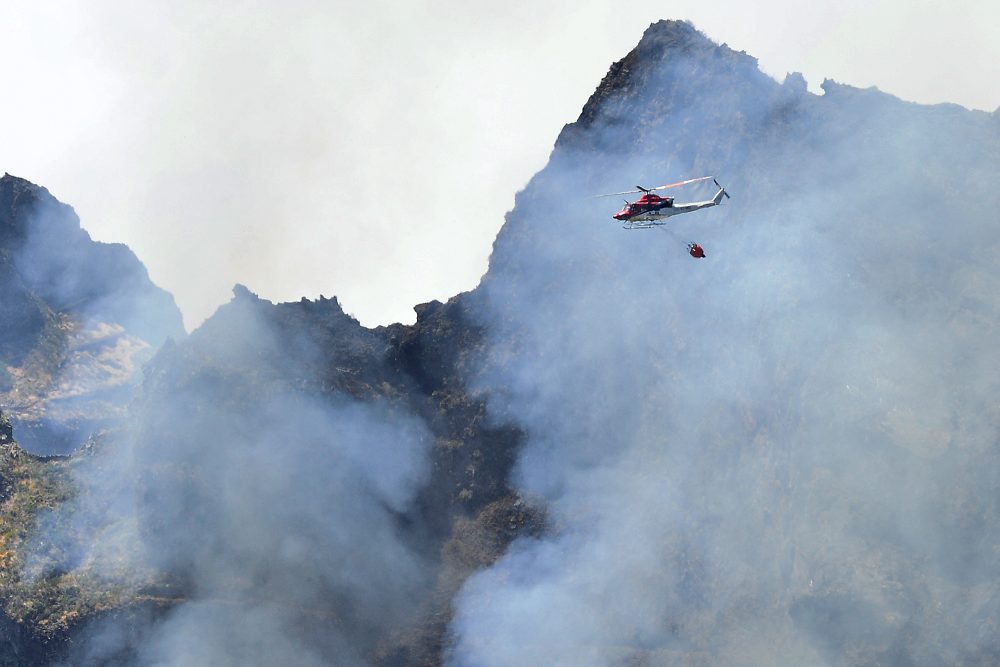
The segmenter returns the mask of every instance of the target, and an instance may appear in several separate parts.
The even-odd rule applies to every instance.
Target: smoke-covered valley
[[[0,262],[5,320],[0,348],[9,378],[1,407],[16,419],[0,433],[0,588],[4,601],[2,664],[362,664],[473,667],[546,665],[994,665],[1000,658],[1000,506],[998,315],[1000,311],[1000,117],[950,105],[922,106],[830,81],[814,96],[796,74],[779,83],[761,73],[752,57],[712,43],[686,22],[660,22],[608,73],[576,122],[563,129],[547,166],[516,196],[479,287],[448,302],[419,305],[417,324],[364,329],[331,299],[274,305],[237,286],[232,300],[189,337],[171,329],[173,319],[138,318],[161,297],[129,297],[127,308],[79,307],[79,262],[52,263],[46,241],[35,255],[5,237]],[[714,174],[734,196],[719,207],[676,218],[664,229],[624,231],[609,217],[617,206],[585,195]],[[66,458],[42,458],[22,451],[17,417],[35,425],[89,372],[124,356],[107,401],[78,408],[101,419],[55,420],[87,443]],[[118,331],[114,345],[75,344],[69,332]],[[10,220],[49,220],[14,204],[3,204]],[[709,257],[693,260],[683,247],[693,239]],[[692,185],[678,200],[713,194]],[[7,177],[5,188],[30,192]]]

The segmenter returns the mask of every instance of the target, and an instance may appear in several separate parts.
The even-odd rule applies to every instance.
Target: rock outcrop
[[[170,294],[152,284],[143,265],[125,245],[93,242],[70,207],[58,201],[44,188],[6,173],[0,180],[0,348],[0,402],[19,426],[19,439],[30,450],[45,454],[66,453],[78,445],[96,428],[120,417],[139,376],[140,367],[167,338],[185,336],[180,314]]]

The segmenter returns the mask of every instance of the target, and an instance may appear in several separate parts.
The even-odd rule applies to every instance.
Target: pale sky
[[[629,2],[253,2],[6,1],[0,5],[0,57],[3,61],[3,103],[0,107],[0,169],[43,185],[75,208],[94,239],[127,243],[147,266],[154,281],[174,294],[190,330],[210,315],[238,281],[275,302],[333,294],[367,326],[413,320],[412,305],[473,288],[486,268],[490,247],[516,192],[544,165],[560,127],[574,119],[611,64],[632,49],[649,23],[659,19],[689,19],[708,36],[757,57],[764,71],[780,80],[788,71],[802,71],[814,92],[825,77],[862,88],[873,85],[907,100],[928,103],[950,102],[992,112],[1000,103],[1000,1],[816,0]],[[650,174],[649,181],[673,179],[684,174]]]

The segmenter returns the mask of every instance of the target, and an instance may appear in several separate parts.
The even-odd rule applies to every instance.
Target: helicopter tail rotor
[[[712,180],[726,198],[731,198],[729,194],[726,191],[724,187],[719,184],[717,180],[713,178]]]

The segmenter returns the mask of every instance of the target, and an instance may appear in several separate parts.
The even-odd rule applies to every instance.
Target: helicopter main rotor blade
[[[631,190],[633,191],[628,191],[612,193],[603,194],[595,195],[591,196],[591,198],[598,198],[610,196],[619,196],[639,193],[642,190]]]
[[[692,183],[697,182],[708,180],[714,178],[711,176],[705,176],[686,180],[675,183],[660,186],[649,189],[652,190],[660,190],[672,188],[681,186]]]
[[[597,198],[611,196],[620,196],[624,195],[637,194],[641,192],[648,192],[656,190],[662,190],[681,186],[697,182],[708,180],[714,178],[711,176],[706,176],[686,180],[675,183],[660,186],[651,188],[643,188],[637,185],[640,189],[628,191],[595,195],[590,198]]]

